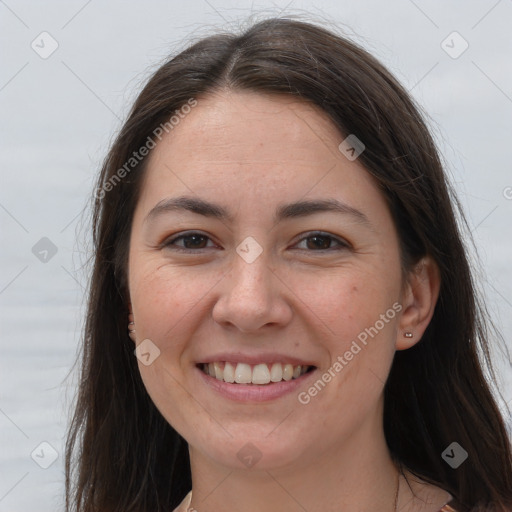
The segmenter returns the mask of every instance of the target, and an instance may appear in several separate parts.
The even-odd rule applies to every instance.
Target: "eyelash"
[[[212,240],[208,236],[200,232],[195,231],[191,231],[169,239],[166,239],[160,246],[160,248],[171,248],[169,249],[185,253],[196,253],[208,248],[192,249],[184,248],[174,245],[176,241],[195,236],[203,237]],[[332,248],[315,250],[301,249],[310,252],[320,252],[333,251],[346,250],[351,248],[350,244],[342,239],[321,231],[316,231],[308,233],[308,234],[300,239],[298,243],[313,237],[318,237],[330,239],[338,244],[338,248]]]

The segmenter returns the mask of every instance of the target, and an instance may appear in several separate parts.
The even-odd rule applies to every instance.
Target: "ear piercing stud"
[[[407,338],[413,338],[413,333],[408,331],[407,331],[405,332],[404,333],[404,337]]]

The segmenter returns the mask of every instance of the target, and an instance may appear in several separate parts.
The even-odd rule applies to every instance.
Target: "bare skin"
[[[138,364],[150,397],[167,420],[189,443],[193,483],[192,507],[199,512],[283,510],[291,511],[394,511],[398,472],[389,454],[383,431],[383,389],[396,350],[406,350],[419,341],[432,316],[439,289],[438,270],[427,257],[403,279],[397,233],[383,195],[359,161],[350,161],[337,149],[343,138],[322,112],[291,98],[225,91],[204,98],[153,150],[132,226],[129,262],[129,288],[138,344],[148,338],[161,352],[151,365]],[[226,398],[206,383],[197,364],[220,352],[258,357],[271,353],[297,358],[316,367],[294,391],[271,400],[242,402]],[[409,475],[414,496],[402,477],[397,510],[434,512],[449,500],[446,491],[421,483]],[[317,394],[306,403],[297,400],[348,351],[361,332],[378,325],[378,331]],[[326,211],[275,220],[275,211],[286,202],[335,199],[345,205],[344,213]],[[160,208],[150,214],[158,203],[182,196],[209,201],[226,209],[232,218],[219,219],[183,209]],[[250,264],[236,250],[250,236],[262,251]],[[251,445],[258,462],[249,468],[238,454]],[[177,238],[195,232],[195,239]]]

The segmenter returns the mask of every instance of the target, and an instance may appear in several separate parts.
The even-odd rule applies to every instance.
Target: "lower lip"
[[[252,385],[229,383],[217,379],[206,374],[200,369],[195,367],[203,381],[215,391],[229,399],[240,402],[263,402],[277,399],[295,391],[308,379],[315,373],[316,369],[302,375],[296,379],[263,385]]]

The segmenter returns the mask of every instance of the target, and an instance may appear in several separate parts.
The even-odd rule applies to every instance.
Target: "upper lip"
[[[251,365],[262,364],[271,364],[275,363],[309,366],[316,366],[309,361],[308,361],[284,354],[280,353],[272,353],[250,354],[238,352],[224,352],[209,356],[205,356],[197,363],[224,362],[226,361],[231,362],[243,363]]]

